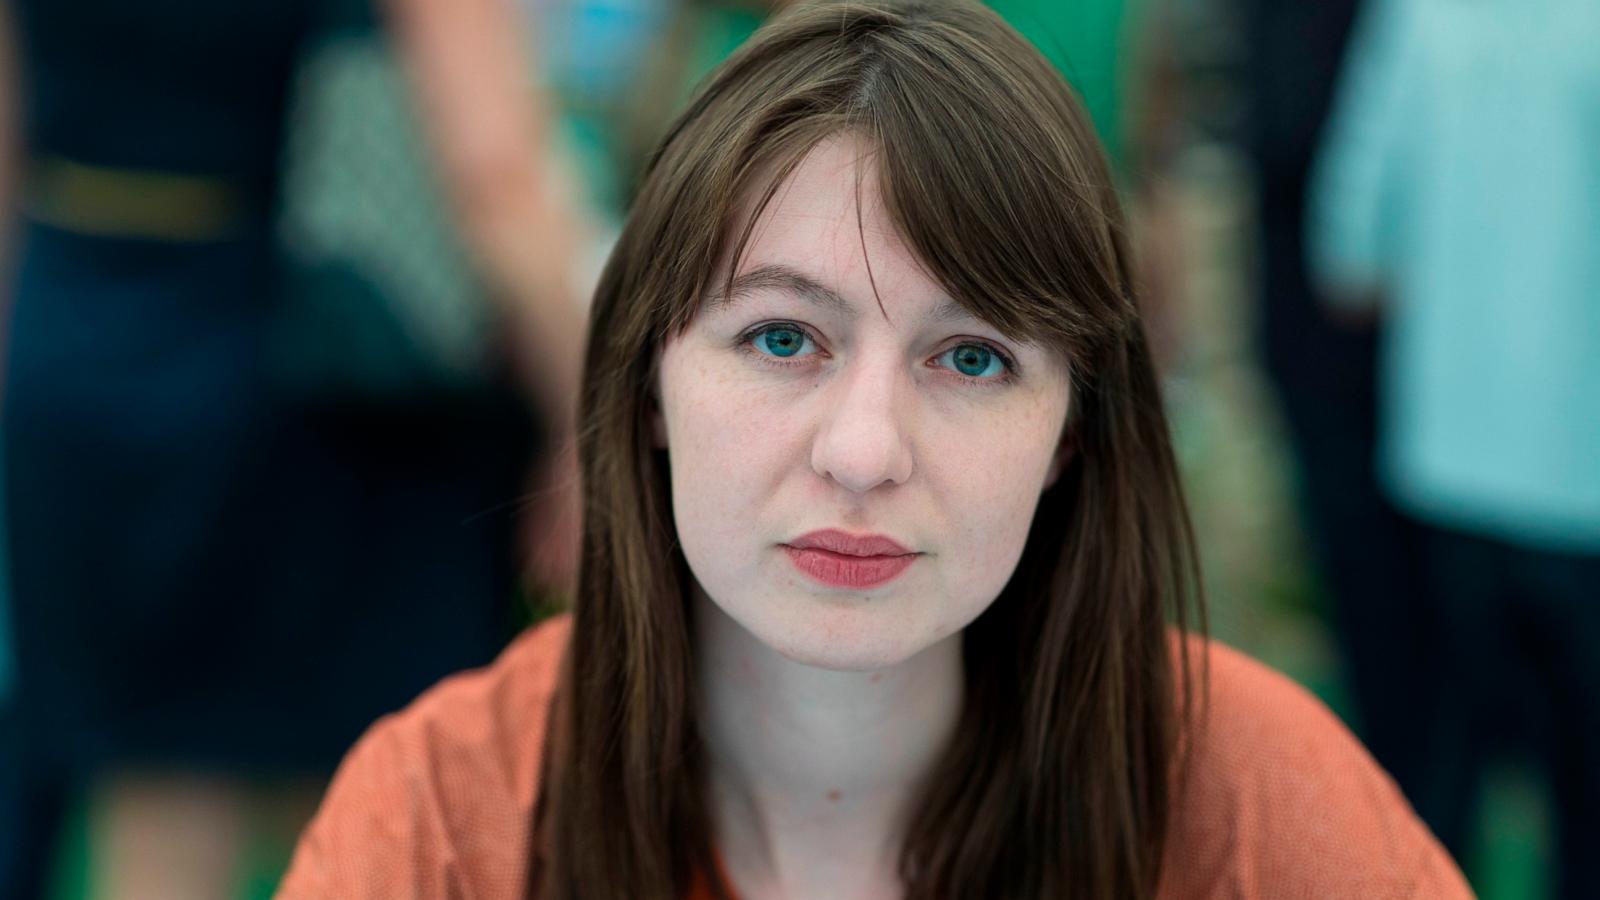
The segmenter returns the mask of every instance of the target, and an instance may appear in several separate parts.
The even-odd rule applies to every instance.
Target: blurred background
[[[447,673],[487,662],[517,629],[559,604],[574,570],[572,422],[585,304],[647,154],[698,80],[781,4],[759,0],[121,0],[8,0],[0,10],[0,471],[0,898],[267,898],[341,753],[365,727]],[[1200,537],[1212,632],[1303,682],[1355,728],[1487,898],[1600,897],[1590,849],[1600,846],[1600,84],[1600,4],[1577,0],[993,0],[1083,95],[1126,195],[1145,305]]]

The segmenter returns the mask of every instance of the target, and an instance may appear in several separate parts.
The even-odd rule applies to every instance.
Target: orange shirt
[[[1210,705],[1206,728],[1194,738],[1190,787],[1178,801],[1159,900],[1246,900],[1272,898],[1447,900],[1472,896],[1460,873],[1389,779],[1339,721],[1315,699],[1283,676],[1215,642],[1201,645],[1210,653]],[[523,634],[489,667],[448,678],[405,709],[376,723],[348,754],[300,843],[277,896],[283,900],[450,897],[465,900],[520,900],[524,891],[546,716],[571,622],[564,616]]]

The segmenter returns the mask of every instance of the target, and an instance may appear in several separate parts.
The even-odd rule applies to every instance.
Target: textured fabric
[[[1591,554],[1600,549],[1600,256],[1600,5],[1591,0],[1377,0],[1363,10],[1312,187],[1308,237],[1312,267],[1331,295],[1359,302],[1381,294],[1389,301],[1383,363],[1385,404],[1382,462],[1387,486],[1397,501],[1426,522],[1550,551]]]
[[[1193,767],[1177,808],[1160,900],[1271,898],[1448,900],[1472,896],[1460,874],[1388,779],[1330,712],[1285,678],[1219,644],[1194,645],[1210,652],[1210,714],[1193,739]],[[378,722],[349,754],[301,842],[278,895],[282,900],[451,897],[466,900],[519,899],[524,889],[546,716],[571,621],[563,617],[523,635],[489,668],[452,677],[402,712]]]

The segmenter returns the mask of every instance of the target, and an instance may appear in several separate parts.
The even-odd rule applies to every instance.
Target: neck
[[[797,663],[768,648],[697,590],[694,603],[703,738],[708,752],[710,801],[717,845],[728,873],[743,898],[870,898],[898,896],[898,860],[905,815],[954,731],[964,694],[960,633],[890,668],[871,671],[831,671]]]

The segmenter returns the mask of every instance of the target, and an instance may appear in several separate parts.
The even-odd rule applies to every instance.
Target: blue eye
[[[951,367],[961,374],[969,377],[987,380],[996,379],[1006,374],[1007,367],[1003,359],[996,353],[983,345],[973,344],[961,344],[941,355],[939,359],[949,358]]]
[[[781,358],[793,357],[801,351],[811,339],[806,333],[794,327],[785,325],[768,326],[753,335],[753,343],[759,352]]]

